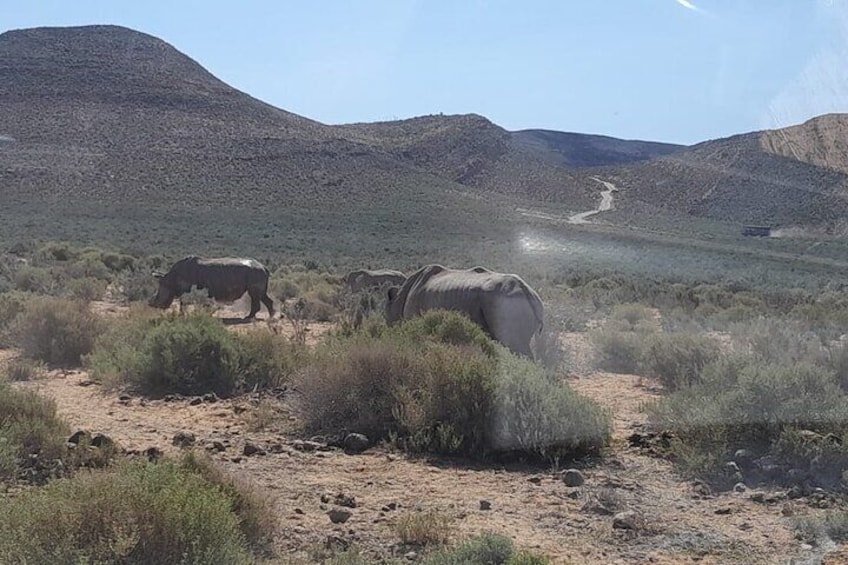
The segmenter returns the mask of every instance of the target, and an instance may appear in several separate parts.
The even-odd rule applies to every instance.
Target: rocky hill
[[[578,211],[596,206],[599,185],[589,177],[604,175],[619,185],[618,207],[637,202],[674,213],[743,222],[831,226],[848,215],[845,197],[847,159],[842,155],[845,119],[838,115],[786,130],[743,135],[689,147],[540,130],[509,132],[478,115],[426,116],[401,121],[330,126],[273,107],[221,82],[195,61],[160,39],[116,25],[16,30],[0,34],[0,201],[0,238],[22,233],[53,237],[111,237],[143,240],[151,230],[162,230],[157,240],[186,236],[187,223],[197,241],[270,238],[283,249],[295,244],[273,238],[282,231],[298,234],[300,247],[312,249],[321,236],[342,239],[351,246],[396,249],[385,241],[407,237],[410,245],[420,245],[425,227],[437,239],[486,241],[498,228],[511,237],[501,222],[506,208],[479,196],[488,194]],[[221,223],[239,221],[243,230],[222,229]]]

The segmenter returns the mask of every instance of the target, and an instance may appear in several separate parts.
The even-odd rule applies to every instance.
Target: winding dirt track
[[[612,183],[600,179],[596,177],[592,177],[592,179],[604,185],[605,189],[601,192],[602,198],[601,202],[596,209],[573,215],[568,218],[568,222],[574,224],[583,224],[590,223],[587,218],[598,213],[610,210],[612,207],[613,198],[612,193],[618,191],[618,188]]]

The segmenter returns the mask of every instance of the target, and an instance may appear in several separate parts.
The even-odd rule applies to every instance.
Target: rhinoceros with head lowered
[[[159,282],[158,292],[149,302],[150,306],[164,309],[169,307],[174,299],[192,290],[193,286],[200,290],[207,289],[209,297],[219,302],[235,302],[247,292],[251,300],[250,312],[244,319],[253,319],[260,309],[260,302],[266,306],[271,319],[274,315],[273,301],[267,293],[270,274],[267,268],[258,261],[248,258],[203,258],[195,256],[187,256],[173,264],[167,274],[153,273]]]
[[[427,265],[408,277],[402,286],[389,288],[385,312],[387,323],[392,325],[401,320],[411,318],[429,310],[441,309],[464,312],[493,339],[501,343],[515,353],[534,359],[530,343],[532,338],[540,334],[543,326],[544,309],[540,296],[518,275],[493,272],[483,267],[476,267],[466,270],[452,270],[439,265]]]

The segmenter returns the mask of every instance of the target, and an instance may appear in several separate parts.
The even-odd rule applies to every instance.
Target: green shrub
[[[0,508],[0,554],[13,557],[22,563],[62,563],[187,564],[249,563],[253,561],[244,535],[239,526],[239,517],[233,510],[233,500],[214,484],[177,463],[167,461],[158,463],[123,463],[115,471],[82,473],[71,479],[52,482],[44,488],[23,493],[7,500]]]
[[[94,378],[111,387],[127,386],[146,394],[161,395],[169,393],[196,394],[211,392],[225,396],[256,387],[277,387],[287,382],[291,374],[308,360],[306,348],[291,343],[283,337],[261,331],[252,331],[240,334],[228,331],[219,319],[202,312],[198,312],[183,316],[173,314],[162,316],[133,313],[126,319],[113,324],[98,340],[92,353],[86,360]]]
[[[9,345],[9,337],[8,333],[11,326],[15,320],[24,310],[30,295],[20,292],[12,291],[10,292],[0,293],[0,345]]]
[[[670,390],[675,390],[696,382],[704,366],[717,358],[720,353],[718,341],[703,335],[657,333],[648,338],[640,359],[641,374],[659,379],[662,384]]]
[[[581,396],[568,386],[552,379],[538,366],[528,360],[516,357],[502,349],[499,359],[497,386],[495,397],[495,410],[493,414],[494,444],[499,451],[519,451],[546,457],[559,457],[577,453],[598,452],[609,440],[611,432],[611,418],[594,402]]]
[[[46,374],[46,367],[43,363],[21,358],[9,361],[4,368],[5,377],[7,381],[12,382],[30,381],[38,379],[42,377]]]
[[[50,271],[44,268],[25,265],[17,270],[14,276],[14,286],[16,290],[41,294],[48,294],[52,292],[56,286],[53,276]]]
[[[790,460],[798,455],[799,450],[790,446],[790,430],[804,430],[818,434],[841,433],[848,425],[848,400],[836,383],[833,373],[824,368],[803,363],[789,364],[768,363],[751,356],[728,356],[706,365],[702,371],[699,381],[647,406],[650,424],[656,429],[671,430],[677,438],[672,450],[685,473],[692,475],[714,476],[722,463],[739,448],[746,448],[757,454],[769,453]]]
[[[128,384],[146,394],[161,395],[168,393],[195,394],[214,392],[220,396],[228,396],[236,390],[239,376],[239,352],[235,337],[220,321],[206,314],[193,313],[184,317],[173,314],[156,321],[147,321],[139,333],[135,328],[129,328],[128,333],[143,337],[139,347],[135,352],[129,344],[114,344],[117,348],[105,354],[113,358],[129,357],[127,366],[114,368],[120,371]],[[93,360],[94,368],[102,365]]]
[[[449,516],[437,511],[427,511],[410,513],[400,516],[393,525],[393,529],[403,544],[423,547],[446,544],[450,537],[452,522]]]
[[[54,460],[63,456],[65,443],[69,433],[67,425],[57,416],[55,403],[51,400],[41,397],[35,392],[16,389],[0,381],[0,482],[9,482],[13,480],[20,469],[37,464],[38,460]]]
[[[271,499],[260,492],[244,479],[223,470],[214,464],[208,456],[189,451],[181,462],[182,467],[198,474],[225,494],[230,501],[232,510],[238,518],[239,528],[250,547],[256,552],[270,554],[272,550],[273,537],[278,525],[278,519]]]
[[[528,551],[516,551],[512,540],[502,534],[490,533],[484,533],[469,539],[453,549],[446,549],[428,556],[423,561],[424,565],[475,565],[479,564],[494,565],[545,565],[550,562],[547,558]]]
[[[65,285],[65,292],[70,298],[81,300],[85,302],[90,302],[94,300],[102,299],[107,289],[107,283],[103,280],[91,277],[85,277],[68,280]]]
[[[283,386],[288,383],[295,372],[309,362],[309,350],[305,347],[278,335],[262,330],[239,333],[234,336],[239,352],[239,389],[246,390],[256,387],[263,389]]]
[[[300,412],[309,430],[331,433],[356,430],[375,440],[392,439],[410,451],[481,456],[494,451],[529,452],[533,456],[555,456],[569,450],[597,449],[609,435],[609,421],[596,406],[548,377],[540,366],[512,355],[506,349],[489,341],[473,322],[454,312],[433,312],[390,328],[375,321],[349,337],[335,337],[318,346],[315,361],[297,375],[296,388],[301,394]]]
[[[840,544],[848,540],[848,510],[827,511],[823,516],[805,516],[796,518],[792,521],[796,537],[808,543],[819,544],[829,541]]]
[[[589,337],[594,347],[597,366],[602,369],[611,372],[633,374],[638,371],[643,349],[645,345],[646,337],[645,333],[630,331],[618,331],[605,328],[600,328],[589,333]]]
[[[650,325],[655,324],[655,316],[654,311],[650,308],[641,304],[630,303],[617,305],[613,307],[610,319],[614,321],[625,322],[634,328],[643,325]]]
[[[18,345],[26,356],[54,365],[69,366],[79,365],[82,357],[90,352],[98,335],[102,332],[103,324],[84,302],[48,297],[35,297],[27,302],[23,312],[18,316],[10,329],[10,334],[14,343]]]

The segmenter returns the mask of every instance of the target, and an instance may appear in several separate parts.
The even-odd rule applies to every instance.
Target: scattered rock
[[[418,557],[418,553],[415,551],[410,551],[405,554],[404,553],[404,558],[410,561],[415,561]]]
[[[202,404],[203,400],[201,397],[194,397],[189,403],[190,406],[194,406]]]
[[[91,440],[91,445],[101,449],[105,449],[115,447],[115,442],[110,437],[103,434],[96,434]]]
[[[144,450],[144,454],[148,459],[150,461],[156,461],[162,457],[163,453],[158,447],[152,446]]]
[[[480,500],[479,503],[480,510],[486,511],[491,509],[492,505],[490,501],[486,500]]]
[[[724,469],[727,474],[734,474],[740,472],[740,469],[736,462],[732,461],[730,461],[726,463],[725,462]]]
[[[632,530],[637,529],[639,521],[639,515],[634,511],[625,511],[617,514],[613,517],[613,522],[612,527],[615,529],[623,529]]]
[[[786,517],[790,517],[794,515],[795,511],[793,506],[791,503],[787,503],[782,506],[781,510],[781,514]]]
[[[196,437],[194,433],[186,431],[180,431],[175,434],[172,441],[173,445],[181,447],[188,447],[194,445],[196,441]]]
[[[733,490],[738,493],[744,492],[748,489],[747,488],[745,484],[741,482],[739,482],[734,485]]]
[[[246,441],[243,448],[243,453],[245,456],[262,455],[266,455],[267,453],[265,450],[254,443],[250,441]]]
[[[218,401],[219,397],[213,392],[212,393],[208,393],[203,395],[202,398],[202,402],[210,403],[214,403]]]
[[[694,481],[693,484],[693,491],[695,495],[703,497],[708,497],[712,495],[711,488],[707,484],[701,481]]]
[[[325,445],[318,442],[306,440],[293,440],[290,444],[292,448],[299,451],[306,452],[313,452],[326,447]]]
[[[304,511],[300,508],[294,508],[294,513],[300,515],[304,515]]]
[[[121,404],[126,406],[130,405],[132,399],[131,395],[123,394],[119,396],[118,401]]]
[[[321,495],[320,500],[321,502],[325,504],[330,502],[331,498],[328,494],[325,493]]]
[[[542,482],[542,478],[539,476],[532,476],[528,478],[528,481],[533,484],[538,485]]]
[[[582,474],[579,470],[575,469],[568,469],[562,473],[562,478],[566,486],[571,487],[576,487],[581,486],[584,482],[584,478]]]
[[[327,512],[328,516],[332,523],[337,524],[344,523],[352,516],[352,512],[350,510],[343,508],[333,508]]]
[[[100,384],[95,381],[88,379],[85,380],[83,380],[78,383],[78,386],[85,387]]]
[[[349,433],[344,439],[343,446],[345,454],[360,454],[368,448],[370,443],[368,437],[359,433]]]
[[[341,493],[338,493],[335,497],[333,501],[335,505],[350,508],[356,508],[357,504],[355,498],[355,497]]]
[[[724,507],[716,509],[714,512],[717,515],[727,515],[731,514],[732,510],[731,507],[727,506],[729,507]]]
[[[274,443],[276,444],[272,444],[269,448],[269,452],[273,454],[279,454],[285,452],[285,447],[280,443]]]
[[[791,488],[787,493],[788,499],[795,499],[802,498],[804,495],[802,488],[796,485]]]
[[[222,452],[226,450],[226,446],[220,441],[212,441],[206,444],[206,450],[216,452]]]
[[[90,445],[91,437],[90,433],[84,430],[79,430],[71,435],[67,441],[67,443],[77,445],[84,441]]]
[[[231,462],[236,463],[240,463],[243,461],[243,457],[239,456],[235,456],[230,459]]]

